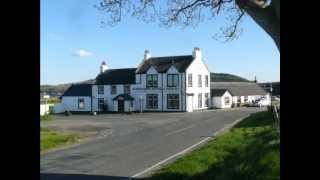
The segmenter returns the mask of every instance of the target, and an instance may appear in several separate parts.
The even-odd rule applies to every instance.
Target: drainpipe
[[[163,88],[164,90],[163,83],[163,73],[161,73],[162,77],[162,113],[163,111],[163,105],[164,107],[163,100]]]

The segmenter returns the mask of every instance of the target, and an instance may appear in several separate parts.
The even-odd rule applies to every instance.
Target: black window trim
[[[193,85],[193,78],[191,73],[189,74],[188,75],[188,87],[192,87]]]
[[[167,109],[180,109],[180,98],[179,94],[167,94]],[[169,96],[171,96],[172,95],[176,95],[177,97],[178,103],[178,107],[169,107]]]
[[[179,85],[179,74],[175,73],[171,73],[173,74],[167,74],[167,87],[178,87]],[[177,82],[176,86],[172,85],[171,86],[168,84],[169,80],[168,82],[169,76],[172,77],[172,83],[173,81],[175,76],[177,76]]]
[[[117,94],[117,86],[115,85],[111,85],[111,89],[110,93],[113,94]],[[115,87],[115,90],[113,92],[113,87]]]
[[[159,105],[158,107],[159,99],[158,94],[146,94],[146,102],[147,104],[146,105],[147,109],[158,109]],[[153,102],[152,103],[152,107],[150,106],[149,105],[149,97],[152,97]],[[156,96],[157,102],[158,103],[154,103],[154,100]],[[153,106],[154,105],[156,106]]]
[[[158,74],[147,74],[146,77],[146,87],[149,88],[158,88]],[[148,81],[149,83],[148,77],[151,76],[152,78],[152,85],[149,84]],[[156,77],[156,81],[155,81],[153,77]]]
[[[78,98],[78,109],[84,109],[85,109],[85,102],[84,98]],[[83,107],[81,108],[80,105],[80,100],[83,100]]]

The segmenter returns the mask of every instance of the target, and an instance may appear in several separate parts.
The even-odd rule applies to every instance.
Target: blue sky
[[[99,70],[100,63],[105,60],[110,68],[120,68],[135,67],[139,64],[143,57],[144,50],[148,48],[152,56],[184,55],[191,54],[194,47],[199,47],[202,51],[204,59],[211,72],[236,74],[252,81],[255,74],[259,82],[274,81],[280,81],[280,55],[272,39],[257,25],[247,16],[241,25],[243,32],[240,39],[225,43],[219,42],[212,38],[215,33],[219,33],[218,29],[227,22],[220,19],[213,21],[206,21],[195,28],[190,27],[182,29],[181,27],[165,28],[159,27],[158,23],[147,24],[131,18],[127,18],[118,25],[114,27],[101,27],[100,21],[106,18],[103,14],[97,11],[93,6],[98,0],[41,0],[41,84],[58,84],[85,80],[96,77]]]

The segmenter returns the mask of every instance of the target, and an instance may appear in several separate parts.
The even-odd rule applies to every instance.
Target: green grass
[[[261,112],[254,114],[242,121],[229,131],[223,134],[202,147],[179,159],[154,173],[148,180],[231,180],[239,179],[248,180],[276,180],[280,179],[280,156],[279,139],[276,132],[273,127],[272,113],[268,112]]]
[[[51,115],[50,114],[46,114],[41,116],[40,114],[40,121],[51,121],[53,119]]]
[[[65,133],[55,132],[50,130],[46,128],[41,128],[40,131],[40,150],[41,152],[45,151],[64,145],[72,143],[77,142],[79,138],[79,136],[75,134]]]

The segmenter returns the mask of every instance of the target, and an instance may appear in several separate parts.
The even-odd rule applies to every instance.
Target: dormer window
[[[147,80],[146,84],[147,88],[157,88],[158,86],[158,75],[156,74],[147,74]]]
[[[167,74],[167,87],[178,87],[179,81],[179,74]]]

